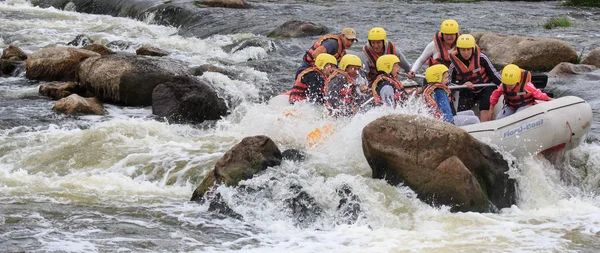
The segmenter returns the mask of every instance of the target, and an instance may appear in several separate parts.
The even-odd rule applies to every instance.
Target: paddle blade
[[[547,84],[548,80],[548,76],[545,74],[532,74],[531,82],[533,83],[536,88],[541,89],[545,88]]]
[[[315,147],[322,144],[326,139],[334,133],[334,128],[333,124],[329,123],[325,125],[312,131],[307,135],[306,139],[309,147]]]

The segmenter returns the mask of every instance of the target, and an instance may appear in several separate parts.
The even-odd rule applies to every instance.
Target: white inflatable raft
[[[539,103],[522,111],[502,119],[460,127],[482,142],[494,145],[518,157],[525,155],[533,155],[545,150],[558,149],[570,150],[578,146],[586,137],[592,123],[592,110],[588,103],[580,98],[572,96],[566,96],[551,101]]]

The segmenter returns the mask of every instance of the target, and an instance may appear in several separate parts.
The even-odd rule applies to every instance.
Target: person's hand
[[[388,106],[393,106],[395,105],[394,96],[394,89],[389,85],[385,86],[380,90],[380,96],[384,104]]]
[[[468,89],[473,90],[475,89],[474,84],[472,82],[468,81],[465,83],[464,83]]]
[[[407,76],[409,79],[413,79],[415,77],[415,73],[413,71],[409,71],[407,74]]]
[[[362,84],[361,86],[360,84],[360,92],[364,94],[367,94],[369,90],[368,89],[367,85],[366,84]]]

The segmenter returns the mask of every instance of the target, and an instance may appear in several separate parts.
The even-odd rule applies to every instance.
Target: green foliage
[[[572,27],[573,25],[567,16],[561,16],[557,17],[553,17],[548,20],[543,26],[546,29],[551,29],[557,27]]]
[[[203,8],[205,7],[202,3],[202,1],[200,1],[196,0],[195,2],[194,0],[194,5],[199,8]]]
[[[568,0],[564,2],[563,5],[568,6],[577,6],[596,7],[600,7],[600,1],[596,0]]]
[[[482,0],[434,0],[435,2],[450,3],[462,3],[467,2],[465,3],[472,2],[479,2]]]

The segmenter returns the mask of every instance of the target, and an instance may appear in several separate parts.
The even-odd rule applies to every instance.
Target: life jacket
[[[451,92],[449,88],[445,85],[440,83],[436,83],[434,84],[430,84],[424,89],[423,94],[425,100],[428,105],[433,109],[434,109],[434,117],[439,119],[443,118],[443,116],[440,110],[437,102],[435,99],[434,94],[434,90],[438,88],[440,88],[444,90],[448,96],[448,98],[451,102],[450,96]]]
[[[326,95],[328,91],[329,84],[333,78],[337,75],[343,75],[347,82],[347,84],[336,94],[344,104],[351,104],[356,102],[356,90],[354,84],[355,80],[349,76],[349,74],[343,70],[337,69],[330,75],[325,83],[324,92]],[[329,111],[330,114],[332,114],[334,109],[332,104],[328,101],[326,101],[326,107]]]
[[[458,58],[459,50],[453,52],[450,58],[451,62],[454,64],[456,72],[456,78],[459,83],[463,83],[469,81],[474,84],[485,83],[489,83],[489,77],[487,76],[486,69],[481,67],[481,56],[480,47],[476,46],[471,58],[469,62],[469,66],[467,66]]]
[[[377,91],[377,89],[380,84],[383,80],[387,81],[393,84],[395,89],[394,100],[397,101],[401,99],[402,97],[406,96],[406,92],[404,90],[404,85],[398,80],[389,76],[388,74],[380,74],[374,81],[372,85],[372,92],[375,105],[379,105],[383,103],[383,102]]]
[[[303,71],[299,74],[289,95],[289,102],[292,103],[299,101],[305,100],[307,99],[307,95],[308,85],[302,82],[302,78],[307,74],[313,72],[315,72],[322,77],[323,81],[325,79],[325,75],[316,67],[309,67]],[[321,87],[321,92],[324,92],[324,87]]]
[[[314,62],[315,60],[312,55],[316,49],[322,45],[323,41],[327,40],[328,39],[334,39],[336,40],[338,44],[338,48],[337,52],[333,55],[337,60],[339,62],[341,58],[345,55],[345,51],[343,43],[341,37],[338,35],[329,34],[325,34],[316,41],[312,47],[307,50],[304,57],[304,61],[308,62],[311,66],[314,66]]]
[[[531,72],[524,70],[522,70],[521,78],[521,82],[509,89],[507,85],[503,83],[504,97],[505,105],[508,105],[511,109],[515,110],[523,106],[536,104],[533,94],[527,91],[526,88],[527,83],[531,82]]]
[[[437,52],[438,57],[434,59],[432,54],[427,61],[428,66],[432,66],[436,64],[442,64],[448,67],[449,67],[450,63],[451,63],[450,58],[450,56],[446,47],[443,41],[443,37],[441,33],[440,32],[433,34],[433,39],[435,48]],[[461,34],[457,34],[457,38],[459,35]]]
[[[376,62],[379,57],[379,55],[374,51],[372,47],[367,45],[368,46],[363,46],[362,50],[364,52],[368,59],[369,72],[367,75],[367,79],[369,83],[372,83],[378,75],[379,74],[376,67]],[[395,54],[396,52],[396,46],[393,42],[389,41],[388,41],[383,54]]]

